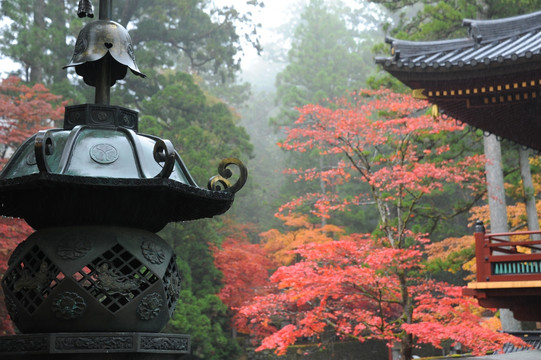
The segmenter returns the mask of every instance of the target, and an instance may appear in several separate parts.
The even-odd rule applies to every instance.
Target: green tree
[[[329,99],[336,98],[363,87],[366,77],[374,68],[370,53],[371,40],[373,33],[369,30],[377,21],[373,14],[366,13],[362,24],[351,21],[354,11],[340,2],[329,3],[322,0],[311,0],[305,8],[293,36],[287,58],[289,62],[285,69],[277,75],[276,81],[277,93],[276,97],[279,108],[278,114],[270,120],[273,125],[291,125],[299,115],[297,108],[309,103],[316,104],[323,104]],[[287,167],[326,168],[332,163],[308,149],[306,154],[288,154],[285,163]],[[327,186],[323,181],[318,184],[304,184],[287,182],[282,189],[281,197],[275,199],[275,207],[308,190],[305,187],[310,185],[315,193],[317,187],[324,191]],[[324,226],[326,218],[318,218]]]
[[[209,85],[232,80],[240,68],[240,59],[238,55],[244,45],[241,41],[243,37],[259,50],[257,27],[252,21],[249,12],[241,13],[233,7],[215,7],[210,0],[161,0],[157,1],[117,0],[113,4],[113,19],[129,28],[139,67],[150,77],[145,81],[128,76],[125,83],[114,86],[113,91],[122,105],[137,107],[142,100],[159,90],[160,84],[153,80],[163,68],[175,68],[180,71],[205,73]],[[67,80],[66,71],[61,68],[68,63],[73,53],[76,37],[80,30],[90,19],[79,19],[76,14],[77,1],[51,0],[23,0],[19,1],[2,1],[0,5],[5,25],[0,30],[0,50],[3,55],[21,65],[22,77],[31,82],[42,82],[66,98],[92,99],[92,91],[87,87],[78,87],[76,91]],[[263,6],[256,0],[247,2],[255,7]],[[242,25],[248,29],[245,35],[238,30]]]
[[[448,39],[467,35],[466,29],[462,24],[463,19],[475,19],[479,18],[488,19],[502,18],[530,12],[538,10],[541,5],[541,1],[535,0],[482,0],[478,1],[456,0],[451,2],[447,1],[409,0],[390,1],[386,0],[371,0],[371,2],[381,4],[394,12],[398,20],[389,30],[393,37],[412,40],[423,40]],[[421,4],[420,10],[416,11],[414,6]]]
[[[163,69],[173,69],[197,75],[201,80],[198,84],[207,89],[213,89],[225,86],[227,90],[220,95],[234,93],[243,98],[249,90],[244,86],[234,86],[233,83],[240,69],[241,59],[239,55],[245,46],[252,46],[261,51],[257,30],[258,26],[252,22],[250,11],[244,13],[239,11],[233,6],[216,7],[211,0],[160,0],[156,1],[118,0],[115,7],[113,18],[125,26],[129,25],[139,67],[149,76],[145,80],[134,77],[127,77],[125,83],[117,87],[116,92],[121,98],[122,103],[138,105],[143,99],[159,91],[162,85],[155,80]],[[246,2],[252,7],[264,6],[258,0]]]
[[[143,131],[171,140],[186,163],[192,175],[199,184],[205,184],[210,176],[215,174],[218,163],[224,158],[229,156],[240,158],[246,161],[251,155],[253,148],[244,129],[236,124],[236,120],[227,105],[216,99],[207,97],[189,74],[178,72],[169,72],[159,78],[162,89],[143,102],[141,107],[143,115],[140,124]]]
[[[182,289],[178,303],[174,313],[165,330],[177,333],[190,334],[192,346],[192,354],[186,359],[195,359],[199,358],[212,360],[229,359],[234,358],[240,349],[236,341],[232,336],[229,325],[230,321],[226,306],[217,295],[222,286],[222,273],[214,266],[212,254],[209,249],[209,245],[219,245],[221,241],[218,231],[221,224],[221,220],[197,220],[189,223],[177,224],[171,224],[164,229],[160,235],[172,244],[175,252],[178,256],[178,264],[182,282]]]
[[[154,134],[172,141],[192,175],[199,184],[206,184],[206,180],[216,174],[218,162],[223,158],[231,156],[241,159],[245,162],[252,156],[252,146],[244,129],[236,124],[236,119],[227,106],[216,99],[205,94],[190,75],[171,71],[161,75],[159,81],[163,88],[141,104],[143,114],[140,124],[142,131]],[[222,220],[218,218],[168,225],[160,235],[171,243],[179,259],[178,263],[183,281],[183,290],[176,310],[166,330],[192,335],[193,357],[208,359],[232,359],[239,348],[228,330],[229,319],[227,315],[227,308],[216,295],[220,291],[222,275],[215,267],[209,245],[220,245],[222,238],[218,231],[222,226]]]
[[[288,57],[289,65],[276,77],[277,95],[277,100],[281,106],[281,111],[273,121],[279,124],[290,124],[297,118],[298,112],[294,109],[309,103],[318,103],[325,99],[344,95],[347,91],[360,88],[364,83],[367,74],[373,69],[372,62],[368,50],[369,39],[366,33],[362,33],[356,28],[348,26],[347,18],[349,9],[338,2],[333,6],[327,4],[322,0],[311,0],[301,16],[301,21],[295,31]]]
[[[228,328],[228,318],[226,315],[227,308],[217,295],[209,294],[202,297],[197,297],[187,290],[183,290],[180,295],[178,308],[175,312],[168,328],[174,331],[178,330],[190,334],[192,345],[192,355],[188,355],[183,359],[188,359],[201,358],[210,360],[231,359],[237,354],[240,348],[236,342],[231,339],[225,330]]]
[[[115,17],[123,26],[132,25],[131,36],[135,46],[151,55],[145,60],[152,61],[154,66],[173,65],[185,65],[182,70],[199,69],[199,71],[209,71],[218,72],[225,77],[232,75],[236,71],[240,69],[240,59],[235,56],[241,48],[241,36],[238,32],[238,26],[243,25],[250,27],[245,39],[260,51],[257,35],[257,25],[251,23],[250,13],[241,13],[232,6],[216,7],[208,0],[159,0],[150,2],[135,0],[117,0],[115,10]],[[254,7],[263,6],[259,0],[246,2]]]
[[[66,42],[75,45],[75,39],[69,37],[75,29],[82,26],[82,22],[74,15],[74,1],[54,0],[44,1],[22,0],[20,1],[4,1],[0,2],[3,19],[5,24],[0,31],[0,50],[3,55],[21,65],[22,69],[19,75],[27,82],[37,83],[42,82],[48,85],[64,80],[66,76],[62,66],[67,64],[73,52],[73,47],[66,46]]]

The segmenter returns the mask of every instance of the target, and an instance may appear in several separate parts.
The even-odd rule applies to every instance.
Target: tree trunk
[[[484,149],[486,160],[485,168],[486,174],[488,197],[488,201],[490,212],[490,232],[495,233],[508,232],[507,214],[502,163],[500,143],[494,135],[489,136],[484,137]]]
[[[501,146],[495,135],[484,136],[484,149],[486,160],[485,166],[487,182],[488,199],[490,214],[490,232],[495,233],[508,232],[508,227],[505,194],[501,154]],[[514,318],[512,312],[507,309],[500,309],[500,318],[503,331],[521,331],[521,323]]]
[[[45,21],[45,1],[41,0],[34,0],[34,25],[40,29],[45,30],[46,26]],[[30,74],[30,81],[33,83],[39,83],[43,82],[43,66],[40,59],[40,56],[35,56],[31,65]],[[39,51],[39,55],[43,53],[43,51]]]
[[[136,10],[138,7],[139,0],[127,0],[121,10],[120,15],[120,23],[125,27],[127,27],[129,22],[131,21],[135,14]]]
[[[412,304],[413,299],[410,297],[408,287],[406,276],[404,272],[398,274],[400,283],[402,300],[403,312],[402,316],[405,323],[410,324],[413,322],[413,302]],[[405,333],[401,336],[400,353],[400,360],[409,360],[413,359],[413,350],[414,344],[412,335],[404,332]]]
[[[400,351],[400,360],[409,360],[413,359],[413,336],[410,334],[403,334],[402,339]]]
[[[520,171],[523,187],[524,200],[526,208],[527,221],[528,231],[539,231],[539,225],[534,188],[529,160],[530,149],[524,149],[520,146],[519,151],[519,161]],[[532,240],[541,240],[541,235],[537,234],[534,234],[530,236]],[[539,253],[539,250],[535,251]]]
[[[320,184],[320,188],[322,192],[323,196],[325,196],[326,192],[326,185],[324,180],[321,176],[319,180]],[[324,169],[324,163],[323,156],[319,155],[319,166],[321,171],[325,170]],[[321,226],[323,227],[327,225],[327,219],[323,216],[320,217]]]
[[[54,58],[51,59],[45,58],[45,63],[41,65],[44,69],[43,79],[39,82],[48,82],[49,84],[56,84],[67,79],[68,72],[60,66],[56,66],[52,67],[51,65],[58,62],[61,59],[65,59],[61,62],[67,65],[67,63],[73,54],[74,48],[69,46],[65,46],[65,39],[64,42],[59,42],[50,49],[54,51]],[[51,19],[51,23],[47,31],[59,34],[69,34],[67,21],[70,19],[69,14],[66,9],[66,0],[50,0],[48,8],[46,10],[45,17]],[[59,39],[55,37],[54,39]]]

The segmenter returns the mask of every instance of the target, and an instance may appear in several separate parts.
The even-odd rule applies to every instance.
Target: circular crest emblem
[[[109,164],[114,162],[119,158],[118,150],[113,146],[109,144],[98,144],[93,146],[90,150],[90,157],[96,162],[102,164]]]

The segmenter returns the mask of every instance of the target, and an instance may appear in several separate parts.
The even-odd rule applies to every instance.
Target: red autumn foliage
[[[378,246],[370,234],[345,236],[339,241],[303,245],[295,252],[303,259],[293,265],[280,267],[270,278],[278,290],[268,295],[256,298],[241,309],[237,318],[237,326],[245,331],[249,331],[263,340],[257,350],[276,349],[277,354],[285,354],[288,347],[300,340],[310,338],[323,339],[333,335],[342,339],[355,339],[361,341],[372,339],[384,340],[391,344],[402,341],[403,336],[412,336],[419,342],[441,346],[443,341],[450,340],[457,342],[479,354],[498,348],[506,343],[523,344],[519,339],[492,330],[483,320],[480,315],[482,311],[478,306],[475,299],[462,297],[461,288],[425,279],[418,274],[423,272],[423,253],[420,247],[397,249]]]
[[[269,288],[269,271],[275,267],[273,263],[268,257],[266,252],[257,244],[250,243],[248,233],[253,230],[248,225],[234,224],[230,223],[225,227],[229,230],[221,247],[212,247],[215,265],[222,272],[224,276],[223,280],[224,286],[218,295],[223,302],[232,310],[235,311],[248,302],[255,296],[268,294]]]
[[[383,221],[390,220],[384,208],[387,204],[400,210],[404,208],[399,217],[402,222],[413,213],[400,204],[410,200],[417,203],[426,195],[442,191],[446,184],[453,184],[467,191],[478,192],[483,186],[483,157],[478,155],[468,156],[458,159],[448,156],[452,152],[449,145],[437,140],[435,135],[445,132],[461,131],[465,127],[452,120],[436,119],[422,111],[429,105],[406,95],[393,93],[387,90],[373,91],[362,90],[348,98],[339,99],[327,105],[307,105],[299,109],[300,115],[293,128],[287,129],[287,139],[278,145],[287,150],[303,152],[316,148],[320,155],[335,162],[326,168],[290,169],[286,172],[297,176],[297,181],[322,181],[327,184],[339,184],[353,179],[370,184],[370,194],[360,193],[351,198],[339,198],[330,185],[327,192],[306,194],[282,206],[281,211],[291,210],[306,202],[313,203],[313,213],[327,218],[332,210],[344,210],[347,206],[363,204],[366,200],[375,201]],[[422,137],[431,141],[421,141]]]
[[[408,96],[382,90],[353,93],[351,97],[334,100],[327,105],[307,105],[299,109],[300,115],[294,127],[287,130],[287,139],[279,145],[290,151],[318,153],[328,159],[326,168],[290,169],[288,173],[297,175],[297,181],[317,181],[329,185],[339,185],[353,180],[367,184],[368,191],[343,198],[333,186],[320,186],[324,191],[304,195],[284,205],[279,213],[290,213],[304,203],[312,205],[312,213],[329,219],[334,211],[369,203],[377,207],[379,224],[372,234],[342,235],[338,241],[322,241],[314,243],[295,237],[297,262],[278,269],[270,279],[276,286],[274,293],[258,297],[240,309],[237,323],[242,329],[249,330],[262,341],[258,350],[275,349],[280,354],[284,354],[288,346],[304,339],[324,339],[332,335],[343,338],[386,340],[389,345],[400,343],[402,360],[412,360],[415,341],[440,345],[443,340],[454,340],[478,353],[500,347],[504,342],[521,343],[516,338],[497,333],[485,327],[479,315],[481,311],[472,298],[462,298],[460,288],[433,281],[424,265],[425,246],[430,242],[426,235],[412,232],[413,221],[426,204],[424,198],[443,191],[445,187],[452,186],[465,197],[479,194],[484,187],[483,157],[475,155],[456,157],[442,134],[463,130],[463,126],[457,124],[451,119],[435,119],[424,111],[428,104]]]
[[[20,79],[16,77],[10,77],[0,82],[0,161],[4,164],[7,160],[6,156],[9,156],[11,151],[13,151],[25,140],[42,129],[53,127],[55,121],[61,120],[63,118],[65,102],[61,102],[61,97],[53,94],[42,84],[37,84],[30,87],[22,83]]]
[[[65,102],[62,102],[60,97],[49,92],[47,88],[41,84],[37,84],[31,87],[23,84],[19,78],[11,77],[0,82],[0,166],[4,165],[13,151],[25,140],[42,129],[52,127],[55,121],[62,120]],[[0,217],[0,277],[4,274],[8,267],[8,261],[9,257],[18,244],[33,231],[23,220]],[[3,292],[0,288],[0,316],[2,320],[0,327],[0,334],[14,334],[14,329],[5,308]]]

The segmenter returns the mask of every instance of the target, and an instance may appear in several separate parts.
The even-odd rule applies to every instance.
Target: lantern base
[[[173,360],[190,353],[190,339],[189,335],[157,333],[125,332],[108,332],[94,333],[52,333],[4,336],[0,336],[0,357],[4,360],[40,360],[44,359],[89,360],[94,359],[107,360]]]

